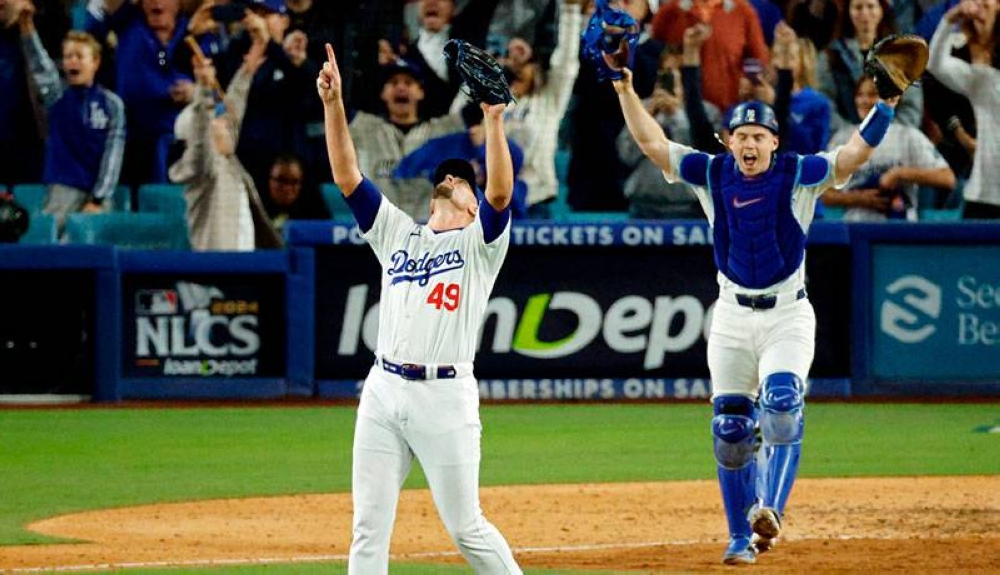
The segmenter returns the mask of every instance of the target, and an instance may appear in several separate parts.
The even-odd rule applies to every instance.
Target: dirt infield
[[[763,573],[970,573],[1000,572],[1000,476],[848,479],[802,479],[796,484],[785,523],[785,535],[774,551],[761,556],[756,566],[742,569]],[[28,526],[34,532],[86,541],[75,544],[0,547],[0,570],[80,569],[109,567],[327,561],[345,558],[350,540],[350,495],[333,494],[193,502],[85,512],[43,520]],[[726,530],[715,481],[498,487],[482,489],[483,510],[510,540],[523,567],[631,570],[642,573],[732,572],[720,563]],[[427,491],[403,491],[391,552],[401,561],[461,563],[440,523]]]

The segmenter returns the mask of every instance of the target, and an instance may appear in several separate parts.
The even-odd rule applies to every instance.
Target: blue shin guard
[[[712,422],[715,455],[718,466],[718,477],[731,538],[751,537],[751,527],[747,517],[747,512],[755,502],[756,465],[754,461],[754,406],[752,400],[744,396],[717,396],[713,401],[715,416]]]
[[[791,373],[782,372],[769,375],[763,383],[760,396],[760,423],[766,457],[762,467],[762,506],[773,509],[782,516],[798,471],[802,439],[804,432],[804,385],[798,377]]]

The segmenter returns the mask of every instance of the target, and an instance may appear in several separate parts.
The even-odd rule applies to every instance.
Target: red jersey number
[[[460,286],[457,284],[448,284],[438,283],[432,290],[427,299],[427,303],[439,310],[443,308],[448,311],[454,311],[458,307],[460,299]]]

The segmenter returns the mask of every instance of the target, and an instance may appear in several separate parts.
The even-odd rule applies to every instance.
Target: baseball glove
[[[877,42],[866,57],[864,70],[867,75],[873,78],[880,97],[884,99],[899,96],[910,86],[919,80],[927,65],[928,59],[928,45],[924,39],[916,35],[890,35]]]
[[[452,39],[447,42],[444,48],[445,57],[452,69],[457,72],[462,81],[463,89],[474,102],[485,102],[490,105],[510,103],[514,100],[503,69],[493,56],[481,49],[465,41],[457,39]]]
[[[634,60],[635,49],[638,43],[640,29],[636,20],[626,11],[611,7],[608,0],[597,0],[594,11],[581,38],[582,55],[595,68],[599,80],[615,80],[623,77],[622,68],[631,68]]]

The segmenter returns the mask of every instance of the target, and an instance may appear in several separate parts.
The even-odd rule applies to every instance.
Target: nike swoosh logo
[[[763,200],[765,198],[761,197],[754,198],[743,202],[738,201],[738,197],[734,197],[733,202],[733,206],[738,209],[757,203]]]

